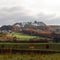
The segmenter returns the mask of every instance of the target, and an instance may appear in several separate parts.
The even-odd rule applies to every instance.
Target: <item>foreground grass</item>
[[[0,59],[3,60],[60,60],[60,53],[55,53],[57,54],[53,53],[55,54],[34,54],[36,53],[32,54],[34,53],[29,54],[25,53],[26,54],[3,54],[5,55],[1,54],[0,55]]]

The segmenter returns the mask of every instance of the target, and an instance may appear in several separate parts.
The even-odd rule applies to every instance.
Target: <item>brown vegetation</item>
[[[39,34],[47,35],[51,35],[52,32],[50,31],[46,31],[40,30],[36,30],[28,28],[26,28],[22,30],[27,33],[35,34],[38,35],[36,34],[40,35]]]
[[[8,36],[3,34],[0,35],[0,40],[6,40],[13,41],[13,37],[12,36]]]

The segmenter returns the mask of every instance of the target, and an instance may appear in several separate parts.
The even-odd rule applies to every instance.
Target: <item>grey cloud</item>
[[[57,17],[56,14],[46,15],[48,14],[41,13],[37,15],[36,18],[37,21],[41,21],[47,24],[48,25],[60,25],[60,17]]]
[[[23,21],[27,22],[25,21],[31,21],[35,19],[27,13],[29,12],[23,8],[18,7],[14,7],[12,8],[4,8],[0,9],[0,25],[6,25],[4,24],[8,25],[6,24],[12,24],[18,22]]]
[[[54,25],[60,25],[60,17],[57,17],[48,21],[46,22],[51,25],[51,24]]]
[[[60,17],[57,17],[56,14],[48,15],[42,13],[38,15],[38,22],[39,20],[44,22],[49,25],[60,25]]]
[[[29,11],[21,7],[15,7],[11,8],[1,8],[0,11],[0,25],[6,25],[13,24],[17,22],[24,22],[29,21],[33,21],[37,20],[38,21],[42,21],[48,24],[59,24],[60,20],[60,18],[54,18],[56,17],[55,14],[49,15],[47,15],[43,13],[41,13],[35,16],[31,16],[27,13],[29,13]],[[56,21],[57,21],[57,22],[56,23]]]
[[[18,10],[22,11],[25,10],[21,7],[10,7],[12,8],[8,7],[10,8],[6,7],[2,7],[4,8],[0,8],[0,11],[7,12],[11,12],[20,11]]]
[[[54,14],[49,15],[47,14],[41,13],[37,15],[37,19],[42,21],[46,20],[50,20],[56,17],[56,15]]]

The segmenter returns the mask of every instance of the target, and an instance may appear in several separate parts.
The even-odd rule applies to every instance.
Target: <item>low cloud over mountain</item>
[[[10,23],[10,25],[15,23],[18,22],[30,21],[34,21],[37,20],[38,21],[42,21],[48,24],[59,24],[60,20],[60,18],[58,17],[56,18],[55,14],[49,15],[45,14],[40,12],[40,13],[41,14],[33,15],[29,12],[32,12],[28,10],[21,7],[16,7],[8,8],[4,7],[6,8],[0,8],[0,26],[3,25],[9,25]],[[56,21],[57,21],[57,22],[56,23]]]

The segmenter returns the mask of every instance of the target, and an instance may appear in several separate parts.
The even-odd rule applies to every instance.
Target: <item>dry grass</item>
[[[55,54],[43,54],[39,53],[39,54],[32,53],[28,54],[27,53],[23,54],[3,54],[5,55],[1,54],[0,55],[0,59],[3,60],[60,60],[60,53],[55,53],[57,54],[53,53]]]

